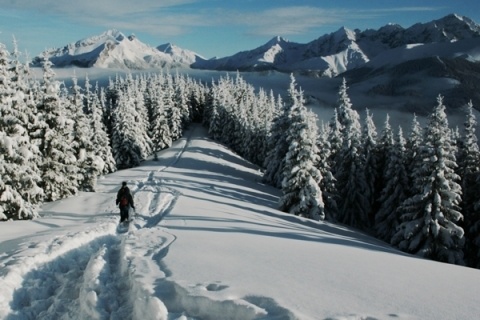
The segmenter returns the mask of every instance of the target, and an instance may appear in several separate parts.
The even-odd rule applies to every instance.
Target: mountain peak
[[[407,29],[406,30],[407,35],[413,40],[418,43],[433,42],[448,42],[471,38],[474,37],[480,37],[480,26],[470,19],[456,14],[450,14],[442,18],[425,23],[418,23]]]
[[[268,46],[273,46],[275,45],[290,42],[284,38],[280,36],[276,36],[274,37],[265,44]]]
[[[332,34],[337,41],[339,42],[343,40],[350,40],[354,41],[356,40],[356,36],[355,31],[349,29],[344,26],[342,26],[342,27]]]
[[[178,47],[171,43],[167,43],[157,46],[157,49],[162,52],[169,53],[171,53],[174,49],[178,48]]]
[[[98,39],[108,37],[112,38],[118,41],[122,41],[125,37],[125,36],[123,33],[116,29],[110,29],[97,36],[93,36],[85,39],[83,40],[94,39]]]

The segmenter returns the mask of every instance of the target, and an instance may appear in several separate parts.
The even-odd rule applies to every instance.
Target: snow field
[[[410,256],[355,230],[326,222],[317,222],[276,211],[277,190],[259,183],[259,171],[222,146],[207,139],[202,128],[193,128],[198,136],[178,141],[171,150],[164,150],[159,161],[146,161],[140,167],[116,172],[100,179],[96,193],[82,193],[78,196],[47,204],[42,207],[42,218],[24,222],[14,221],[0,225],[0,240],[0,319],[163,319],[167,320],[248,319],[356,320],[360,319],[403,320],[475,319],[479,313],[478,296],[479,281],[478,270],[430,261]],[[126,181],[134,194],[137,215],[127,228],[118,228],[118,210],[115,206],[115,195],[122,181]]]

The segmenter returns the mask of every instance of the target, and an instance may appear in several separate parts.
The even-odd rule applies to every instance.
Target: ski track
[[[229,287],[220,283],[200,284],[187,288],[168,279],[173,274],[162,261],[177,238],[159,224],[170,212],[181,194],[173,188],[162,186],[162,180],[154,176],[176,164],[189,145],[192,131],[168,165],[152,171],[144,179],[133,183],[131,190],[135,197],[137,210],[135,218],[124,231],[117,225],[118,217],[110,217],[100,220],[96,228],[55,238],[44,246],[44,254],[38,255],[38,243],[29,246],[36,253],[26,257],[13,257],[1,279],[10,289],[11,296],[0,296],[0,319],[12,320],[29,319],[143,319],[190,320],[227,319],[296,319],[293,314],[275,303],[271,298],[251,296],[236,300],[215,300],[194,292],[203,291],[213,293]],[[111,212],[116,211],[112,206],[104,211]],[[137,246],[137,238],[143,239]]]

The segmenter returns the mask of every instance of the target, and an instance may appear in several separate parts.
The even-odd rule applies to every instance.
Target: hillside
[[[372,238],[346,227],[325,222],[315,222],[276,211],[279,191],[259,183],[261,175],[258,169],[219,144],[209,140],[203,127],[193,126],[190,131],[170,148],[161,152],[159,161],[146,161],[140,167],[118,171],[99,180],[97,191],[46,204],[41,209],[42,218],[29,221],[11,221],[0,224],[1,257],[0,276],[0,319],[46,319],[57,318],[80,319],[300,319],[475,319],[480,313],[478,301],[479,270],[420,259],[402,253]],[[127,181],[135,196],[137,216],[127,230],[117,228],[118,215],[114,200],[121,181]]]

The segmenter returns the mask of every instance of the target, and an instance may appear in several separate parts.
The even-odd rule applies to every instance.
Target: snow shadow
[[[258,220],[246,221],[243,219],[221,219],[175,214],[175,218],[188,221],[191,220],[205,221],[209,222],[210,227],[196,227],[188,225],[169,225],[169,229],[215,232],[218,233],[240,233],[280,238],[303,241],[316,242],[351,247],[400,255],[407,255],[382,242],[368,236],[363,237],[358,235],[358,233],[319,222],[313,227],[305,226],[298,222],[290,223],[286,219],[283,224],[276,221],[269,223],[268,220],[262,221]],[[263,211],[263,214],[281,219],[283,218]],[[257,213],[253,218],[258,219]],[[225,227],[226,223],[232,227]],[[251,208],[245,207],[245,211]],[[218,222],[218,228],[214,225]],[[245,225],[253,225],[251,228]],[[277,228],[283,225],[282,229]],[[235,227],[242,225],[244,227]],[[268,229],[273,231],[266,231]]]
[[[205,155],[211,156],[217,159],[221,159],[227,162],[243,167],[255,170],[258,170],[258,166],[233,153],[221,151],[224,147],[227,150],[229,150],[228,146],[226,146],[206,137],[197,137],[194,139],[201,141],[208,141],[210,144],[223,146],[221,148],[217,148],[213,149],[213,148],[202,147],[194,146],[196,147],[190,146],[188,149],[188,153],[197,153]]]
[[[174,318],[179,315],[191,317],[197,320],[251,320],[255,319],[276,320],[293,320],[297,319],[292,312],[287,309],[280,306],[272,298],[257,296],[248,296],[242,299],[232,300],[215,300],[205,296],[192,295],[187,290],[176,283],[165,279],[160,279],[156,281],[155,295],[160,298]],[[184,319],[179,317],[178,319]]]
[[[218,180],[212,179],[210,175],[207,175],[209,180],[205,180],[202,173],[195,173],[190,176],[200,178],[199,180],[195,180],[186,178],[176,178],[175,181],[166,179],[162,181],[163,185],[173,188],[181,188],[198,192],[203,193],[207,195],[230,200],[235,200],[243,202],[271,207],[276,207],[278,204],[278,198],[267,193],[260,192],[255,189],[249,188],[247,182],[243,188],[240,182],[234,183],[232,178],[226,177],[219,177]],[[209,201],[217,202],[209,197]],[[183,194],[185,196],[190,197],[190,195]],[[208,181],[206,182],[199,182],[201,181]]]

